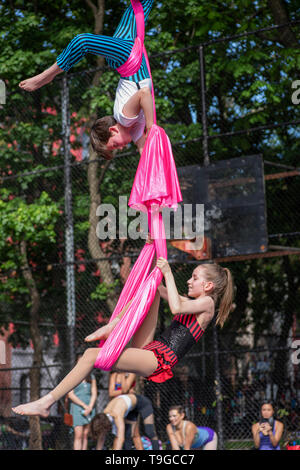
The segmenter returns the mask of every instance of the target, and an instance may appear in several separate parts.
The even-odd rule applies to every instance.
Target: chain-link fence
[[[139,379],[137,389],[149,397],[153,403],[158,434],[164,447],[168,447],[166,431],[169,405],[183,404],[187,418],[199,425],[211,427],[218,433],[220,449],[253,449],[251,425],[259,419],[259,405],[264,398],[272,399],[276,405],[278,418],[285,423],[285,440],[298,431],[299,393],[299,370],[296,350],[299,285],[300,228],[298,214],[300,188],[298,162],[299,107],[293,104],[291,82],[296,79],[296,62],[292,50],[278,45],[275,36],[288,27],[299,37],[299,26],[298,22],[225,39],[219,38],[199,46],[150,56],[156,99],[158,124],[165,128],[172,142],[174,157],[179,173],[192,165],[206,169],[221,161],[260,155],[264,164],[264,206],[267,241],[261,250],[216,259],[232,270],[236,286],[235,308],[225,329],[209,328],[197,346],[175,369],[173,379],[159,385]],[[89,147],[89,129],[96,116],[112,113],[113,101],[118,78],[114,72],[105,68],[72,73],[31,94],[11,90],[1,110],[2,190],[1,301],[1,318],[6,346],[0,372],[1,415],[2,423],[1,446],[8,449],[32,447],[27,421],[12,416],[10,408],[52,388],[74,363],[77,349],[82,347],[84,337],[109,318],[127,276],[144,243],[144,239],[127,237],[118,215],[127,203],[138,162],[138,155],[134,148],[127,149],[109,163],[95,155]],[[41,421],[43,448],[72,448],[72,435],[61,419],[66,405],[62,402],[52,409],[50,417]],[[183,292],[198,260],[168,243],[169,258],[179,290]],[[99,239],[100,206],[105,209],[104,203],[114,208],[115,220],[107,219],[103,226],[107,231],[111,222],[116,225],[116,236],[111,239]],[[96,371],[98,390],[97,410],[101,411],[108,400],[108,373]],[[158,332],[171,322],[167,305],[161,301]],[[127,231],[136,224],[137,214],[127,212]],[[241,195],[246,188],[237,180],[234,189]],[[231,221],[232,234],[238,228],[238,220]]]

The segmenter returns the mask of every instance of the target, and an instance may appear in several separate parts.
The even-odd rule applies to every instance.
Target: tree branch
[[[286,7],[284,0],[268,0],[268,5],[270,9],[276,24],[284,24],[289,22],[290,20]],[[286,47],[299,47],[299,43],[292,29],[288,26],[278,29],[277,31],[276,40],[282,44]]]
[[[91,9],[94,15],[94,17],[97,13],[97,8],[94,3],[90,0],[85,0],[87,4]]]
[[[98,179],[99,187],[100,187],[104,178],[106,171],[110,165],[111,164],[111,160],[109,160],[105,162],[101,170],[101,171],[100,175]]]

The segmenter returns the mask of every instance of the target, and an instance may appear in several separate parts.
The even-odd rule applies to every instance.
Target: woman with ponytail
[[[233,281],[230,271],[214,263],[202,264],[193,270],[192,277],[187,281],[188,289],[188,297],[180,296],[177,289],[171,269],[166,259],[159,257],[156,265],[161,271],[164,277],[166,286],[160,285],[150,309],[144,321],[133,337],[131,347],[125,349],[113,366],[116,371],[131,372],[144,377],[150,381],[162,383],[173,377],[172,369],[179,360],[198,342],[214,316],[216,305],[218,309],[216,323],[222,327],[228,317],[232,306],[233,296]],[[14,412],[23,415],[35,415],[48,416],[50,408],[54,403],[80,383],[92,370],[99,353],[99,348],[88,348],[75,367],[60,383],[53,391],[36,401],[13,408]],[[170,325],[157,339],[153,340],[156,327],[160,300],[160,296],[167,300],[171,311],[174,317]],[[87,342],[107,339],[128,307],[128,304],[114,321],[100,328],[85,339]],[[146,243],[154,243],[149,237]]]
[[[144,348],[154,352],[158,362],[158,368],[147,379],[156,382],[162,382],[173,376],[171,369],[191,348],[201,337],[214,316],[216,307],[218,307],[218,312],[216,320],[216,324],[222,327],[227,319],[232,307],[234,289],[232,276],[229,270],[214,263],[201,264],[193,270],[192,277],[187,281],[188,289],[188,297],[179,295],[171,269],[167,260],[160,257],[157,264],[164,276],[166,286],[160,285],[158,289],[161,297],[168,301],[171,312],[175,316],[171,324],[158,340],[150,343]]]
[[[195,314],[199,323],[204,330],[213,318],[216,307],[218,307],[218,312],[216,320],[216,324],[222,328],[230,313],[232,306],[234,289],[232,276],[230,270],[215,263],[203,263],[193,270],[192,277],[187,281],[188,287],[188,296],[193,298],[193,301],[187,298],[179,295],[177,289],[171,269],[167,261],[160,257],[157,264],[164,275],[166,287],[161,285],[159,288],[160,295],[168,301],[172,313],[176,315],[180,313],[183,314]],[[206,311],[203,313],[203,305],[206,304]]]

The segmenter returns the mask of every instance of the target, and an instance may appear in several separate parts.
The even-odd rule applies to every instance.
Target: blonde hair
[[[214,299],[215,304],[219,303],[218,313],[217,315],[216,324],[222,328],[230,313],[232,306],[234,294],[234,289],[233,278],[231,273],[229,269],[221,267],[218,263],[206,263],[198,266],[205,269],[205,276],[207,281],[212,281],[214,285],[213,292],[209,295]]]
[[[107,160],[113,159],[113,153],[114,152],[107,150],[106,146],[108,141],[111,136],[110,130],[109,129],[117,123],[113,116],[106,116],[96,120],[91,129],[90,136],[90,142],[93,150]]]

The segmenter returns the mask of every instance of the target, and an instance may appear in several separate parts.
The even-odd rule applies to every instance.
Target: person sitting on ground
[[[274,418],[274,413],[275,413],[273,405],[270,401],[266,401],[262,403],[260,413],[260,421],[252,425],[252,432],[255,448],[259,450],[280,450],[280,446],[279,443],[282,437],[284,429],[284,424]]]

